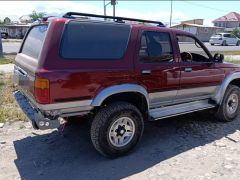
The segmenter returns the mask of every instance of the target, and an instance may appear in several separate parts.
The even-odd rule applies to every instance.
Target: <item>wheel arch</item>
[[[221,104],[223,98],[226,90],[227,88],[230,84],[238,86],[240,89],[240,72],[237,72],[227,76],[222,83],[218,88],[216,91],[216,92],[212,98],[217,104]]]
[[[147,91],[143,86],[136,84],[121,84],[119,85],[114,85],[106,88],[100,91],[95,97],[92,102],[91,105],[95,107],[103,105],[103,104],[108,102],[117,98],[119,100],[125,100],[134,104],[133,101],[138,100],[142,100],[143,103],[146,103],[146,108],[148,111],[149,105],[149,99]]]

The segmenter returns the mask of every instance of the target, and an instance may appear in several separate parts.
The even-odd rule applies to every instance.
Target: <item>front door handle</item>
[[[144,75],[148,75],[151,74],[151,70],[142,70],[142,74]]]
[[[192,72],[192,68],[185,68],[184,71],[187,72]]]

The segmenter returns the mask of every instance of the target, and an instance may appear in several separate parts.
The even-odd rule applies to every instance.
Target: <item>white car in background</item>
[[[230,45],[235,45],[239,46],[240,44],[240,39],[233,35],[234,34],[226,33],[218,33],[212,36],[211,37],[209,41],[210,44],[212,45],[219,44],[223,46],[226,46],[232,44]]]

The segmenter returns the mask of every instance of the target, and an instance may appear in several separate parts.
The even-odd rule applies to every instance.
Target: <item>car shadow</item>
[[[89,127],[88,123],[75,123],[66,127],[64,131],[64,136],[57,131],[47,134],[30,137],[15,141],[14,145],[17,156],[15,163],[20,175],[22,179],[30,180],[43,179],[93,179],[121,179],[143,171],[163,161],[187,151],[196,147],[202,146],[233,133],[240,128],[240,117],[235,121],[227,123],[216,122],[214,116],[204,111],[196,113],[158,121],[154,122],[146,122],[145,129],[141,142],[133,152],[126,156],[115,159],[107,159],[96,152],[91,143],[89,132]]]

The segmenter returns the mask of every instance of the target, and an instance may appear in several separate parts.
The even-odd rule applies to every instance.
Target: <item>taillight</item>
[[[50,92],[49,81],[48,79],[36,77],[34,84],[34,93],[36,101],[41,104],[46,104],[50,102]]]

